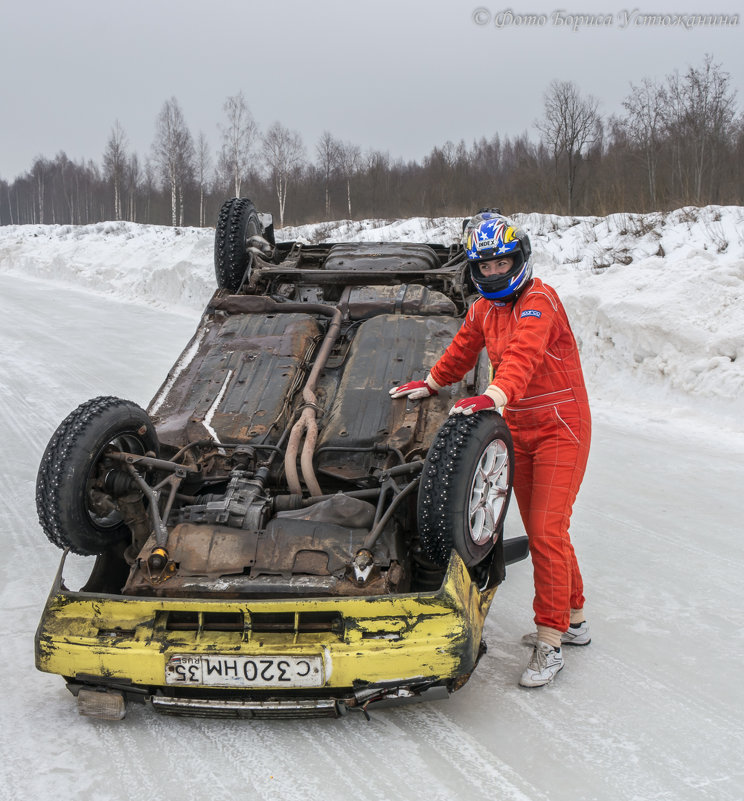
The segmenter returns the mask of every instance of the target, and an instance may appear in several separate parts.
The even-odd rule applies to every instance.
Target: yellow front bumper
[[[259,657],[263,655],[322,656],[324,664],[324,684],[317,692],[331,696],[356,688],[438,681],[455,690],[467,677],[478,660],[483,625],[496,588],[480,593],[460,558],[453,552],[442,587],[436,592],[392,596],[251,600],[142,598],[67,591],[62,580],[63,559],[36,634],[36,666],[40,670],[65,676],[69,682],[96,687],[132,685],[149,694],[166,688],[165,669],[171,656],[212,654]],[[289,621],[282,631],[263,631],[256,621],[267,619]],[[302,624],[307,619],[332,621],[323,632]],[[219,630],[219,621],[233,620],[233,630]],[[202,690],[214,697],[224,693],[224,689],[211,687]],[[276,696],[278,690],[262,688],[257,694]],[[191,626],[173,626],[173,620],[191,621]]]

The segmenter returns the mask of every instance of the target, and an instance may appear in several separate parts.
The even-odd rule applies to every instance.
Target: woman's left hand
[[[503,391],[494,385],[491,385],[486,389],[484,394],[463,399],[457,402],[450,410],[449,415],[458,414],[470,415],[476,412],[485,411],[495,411],[500,407],[506,405],[507,399]]]

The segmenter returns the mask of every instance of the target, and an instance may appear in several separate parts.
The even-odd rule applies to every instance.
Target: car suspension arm
[[[127,468],[135,481],[142,491],[150,500],[149,506],[155,535],[157,544],[161,548],[165,546],[168,538],[168,531],[158,511],[158,505],[160,492],[150,487],[145,480],[134,467],[134,466],[128,463]]]
[[[374,526],[365,539],[362,550],[371,550],[376,541],[384,529],[388,521],[404,498],[411,494],[418,486],[420,478],[417,476],[402,489],[398,493]]]

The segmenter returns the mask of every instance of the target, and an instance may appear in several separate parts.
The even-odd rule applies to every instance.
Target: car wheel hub
[[[469,525],[470,535],[474,543],[481,545],[485,543],[493,536],[495,527],[508,496],[509,460],[506,444],[497,439],[485,449],[479,461],[471,486],[469,508]]]

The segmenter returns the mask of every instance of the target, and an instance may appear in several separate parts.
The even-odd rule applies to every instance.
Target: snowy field
[[[256,797],[270,799],[499,799],[569,801],[596,799],[741,800],[744,780],[744,687],[738,674],[744,658],[743,609],[744,370],[744,208],[710,207],[663,214],[580,218],[527,215],[519,218],[533,240],[535,271],[562,294],[581,347],[596,422],[589,465],[573,518],[572,534],[585,578],[594,641],[587,649],[566,649],[566,667],[550,687],[530,692],[515,685],[529,653],[518,640],[532,626],[530,563],[515,564],[497,595],[485,628],[489,650],[469,684],[447,701],[377,711],[369,724],[359,715],[336,721],[243,722],[165,718],[133,706],[119,725],[81,718],[61,679],[34,671],[33,634],[60,555],[42,534],[35,520],[34,485],[39,458],[54,428],[73,407],[96,394],[115,394],[146,405],[187,340],[213,287],[211,231],[109,223],[78,228],[42,226],[0,227],[0,415],[3,421],[0,594],[7,680],[0,737],[0,799],[88,799]],[[281,232],[284,238],[451,241],[459,234],[459,219],[319,224]],[[519,533],[519,521],[512,514],[509,534]]]

